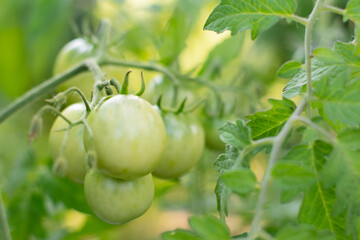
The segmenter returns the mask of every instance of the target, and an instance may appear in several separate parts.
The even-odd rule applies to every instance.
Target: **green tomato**
[[[166,127],[167,139],[166,149],[164,154],[152,175],[163,178],[177,178],[188,172],[197,162],[201,157],[204,147],[204,132],[201,125],[193,115],[181,113],[180,114],[170,113],[163,113],[162,116]]]
[[[82,38],[78,38],[71,41],[64,46],[60,51],[56,59],[54,67],[54,75],[62,73],[67,70],[75,66],[83,61],[88,58],[95,56],[96,52],[96,47],[90,42]],[[87,71],[79,74],[67,81],[63,83],[58,87],[59,91],[64,91],[71,87],[78,87],[85,95],[89,100],[94,84],[94,77],[92,72]],[[115,77],[117,79],[123,79],[127,69],[113,66],[106,66],[101,68],[105,74],[107,78]],[[70,95],[68,99],[70,103],[71,102],[75,102],[81,99],[76,95]]]
[[[66,143],[62,153],[60,152],[64,137],[65,137],[65,131],[60,131],[68,128],[68,123],[60,117],[57,117],[51,129],[49,137],[49,141],[50,149],[53,159],[55,160],[61,156],[65,159],[67,163],[66,174],[69,178],[76,182],[83,183],[86,171],[86,153],[83,142],[83,137],[84,125],[79,125],[75,126],[70,129]],[[73,121],[77,120],[81,118],[85,111],[85,107],[83,103],[79,103],[68,106],[62,113],[69,120]]]
[[[109,177],[95,169],[90,169],[86,175],[84,185],[85,196],[90,207],[96,215],[104,221],[111,224],[122,224],[134,219],[144,214],[149,208],[152,202],[154,195],[154,186],[151,174],[129,181],[122,180]]]
[[[166,142],[166,132],[164,124],[159,113],[145,100],[134,95],[117,95],[104,102],[90,113],[87,119],[93,134],[94,149],[98,155],[97,167],[104,171],[108,175],[112,177],[128,180],[147,175],[153,171],[165,150]],[[88,135],[86,132],[85,136],[86,148],[90,146]]]

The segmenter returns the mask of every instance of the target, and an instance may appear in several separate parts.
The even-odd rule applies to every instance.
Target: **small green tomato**
[[[83,183],[86,171],[86,153],[83,142],[83,137],[84,125],[78,125],[71,128],[68,135],[68,138],[63,149],[63,151],[61,154],[61,148],[65,134],[65,129],[69,126],[67,122],[60,117],[57,117],[51,129],[49,137],[49,141],[50,149],[53,159],[55,160],[59,158],[66,160],[67,166],[65,170],[65,175],[74,181],[81,183]],[[68,106],[62,113],[69,120],[73,121],[77,120],[81,118],[85,111],[85,107],[83,103],[79,103]]]
[[[188,172],[197,162],[201,157],[204,147],[204,132],[201,125],[193,115],[182,113],[177,114],[173,113],[161,113],[166,127],[167,139],[166,149],[164,154],[152,175],[166,179],[177,178]]]
[[[111,224],[122,224],[134,219],[144,214],[149,208],[152,202],[154,195],[154,186],[151,174],[128,181],[113,178],[109,177],[95,169],[90,169],[86,175],[84,185],[84,189],[86,198],[90,207],[97,216],[104,221]]]

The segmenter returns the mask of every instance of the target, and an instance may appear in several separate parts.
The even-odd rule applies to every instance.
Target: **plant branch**
[[[343,9],[330,5],[324,4],[321,8],[322,11],[327,11],[338,14],[344,16],[346,13],[345,9]]]
[[[166,68],[161,65],[155,64],[154,63],[129,61],[117,59],[110,57],[105,57],[101,59],[100,58],[99,65],[111,65],[129,67],[147,70],[150,71],[154,71],[162,73],[166,76],[172,81],[174,85],[179,85],[179,81],[175,75]]]
[[[0,123],[2,122],[19,109],[29,103],[36,98],[46,93],[65,81],[78,74],[87,70],[87,66],[84,62],[70,69],[62,74],[59,74],[52,78],[44,82],[33,88],[27,92],[19,98],[4,108],[0,112]]]
[[[321,127],[310,120],[304,117],[300,116],[296,116],[293,120],[300,121],[311,127],[319,132],[325,136],[329,140],[333,143],[337,142],[336,141],[335,136],[334,136],[326,131],[326,130]]]
[[[0,239],[9,240],[11,240],[11,237],[8,224],[5,208],[2,199],[1,190],[0,193]]]
[[[305,43],[304,41],[305,49],[305,65],[306,69],[307,87],[307,115],[310,119],[311,117],[311,107],[312,89],[311,64],[312,52],[311,47],[312,33],[318,12],[324,0],[317,0],[315,5],[308,19],[308,21],[307,25],[305,29]]]
[[[273,143],[273,146],[265,173],[262,182],[259,196],[255,212],[255,215],[252,222],[250,232],[248,239],[253,240],[257,237],[261,229],[261,220],[263,212],[263,208],[267,192],[272,170],[277,160],[282,146],[285,140],[291,129],[292,124],[296,117],[300,115],[304,108],[306,101],[306,97],[299,104],[282,129],[276,137]]]
[[[289,16],[290,19],[303,25],[306,27],[308,23],[308,20],[307,19],[294,14],[293,15],[292,14],[290,18]]]

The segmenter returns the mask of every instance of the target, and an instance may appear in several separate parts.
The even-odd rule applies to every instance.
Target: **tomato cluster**
[[[102,100],[92,105],[90,110],[86,108],[84,103],[76,103],[69,106],[62,111],[53,124],[49,138],[50,148],[55,164],[61,164],[64,175],[76,182],[84,184],[84,190],[89,206],[98,217],[111,224],[122,224],[138,217],[145,213],[151,205],[154,195],[154,185],[152,175],[162,178],[170,179],[179,178],[190,170],[200,158],[204,148],[205,140],[204,131],[199,121],[192,114],[181,111],[165,110],[136,95],[120,93],[102,97]],[[96,51],[95,47],[83,39],[76,39],[65,46],[60,53],[55,66],[55,73],[63,71],[89,57]],[[69,85],[62,85],[60,89],[75,86],[86,92],[85,97],[90,96],[87,82],[84,86],[84,81],[93,82],[88,72],[69,80]],[[71,126],[68,121],[75,122],[85,115],[84,123]],[[124,83],[122,87],[128,86]],[[73,102],[73,98],[68,102]]]

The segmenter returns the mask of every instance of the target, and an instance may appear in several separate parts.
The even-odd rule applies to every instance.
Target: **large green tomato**
[[[152,202],[154,195],[154,186],[151,174],[129,181],[122,180],[109,177],[99,171],[100,170],[90,169],[86,175],[84,185],[85,195],[89,205],[96,215],[104,221],[111,224],[120,224],[125,223],[138,217],[145,213],[149,208]]]
[[[90,42],[82,38],[78,38],[71,41],[64,46],[60,51],[56,59],[54,67],[54,75],[62,73],[70,68],[75,66],[83,61],[88,58],[95,56],[96,51],[96,47]],[[63,91],[71,87],[77,87],[81,89],[89,100],[92,89],[93,91],[94,82],[94,78],[91,72],[87,71],[79,74],[59,86],[59,91]],[[123,79],[127,69],[113,66],[103,66],[102,69],[106,75],[107,78],[115,77],[117,79]],[[69,101],[72,102],[78,101],[81,99],[79,97],[74,95],[69,95]]]
[[[116,95],[103,103],[97,108],[90,113],[87,119],[93,134],[94,149],[98,155],[98,162],[97,167],[104,171],[108,175],[113,177],[128,180],[147,175],[153,171],[165,150],[166,142],[166,132],[164,124],[159,113],[145,100],[134,95]],[[88,140],[87,134],[85,134],[86,147],[90,146]]]
[[[173,113],[163,113],[162,116],[166,127],[167,139],[166,149],[164,154],[152,175],[163,178],[177,178],[189,171],[197,162],[201,156],[204,148],[204,132],[201,125],[193,115],[181,113],[177,114]]]
[[[64,157],[67,162],[67,170],[66,175],[71,179],[77,182],[82,183],[84,179],[86,171],[86,152],[83,143],[83,135],[84,125],[78,125],[71,128],[69,132],[68,138],[62,153],[62,157]],[[60,131],[68,128],[68,123],[64,121],[61,117],[57,117],[51,129],[49,137],[50,149],[53,159],[55,160],[60,156],[60,152],[63,141],[65,135],[65,131]],[[85,111],[85,107],[82,103],[78,103],[69,106],[61,113],[70,120],[73,121],[77,120],[81,118]]]

